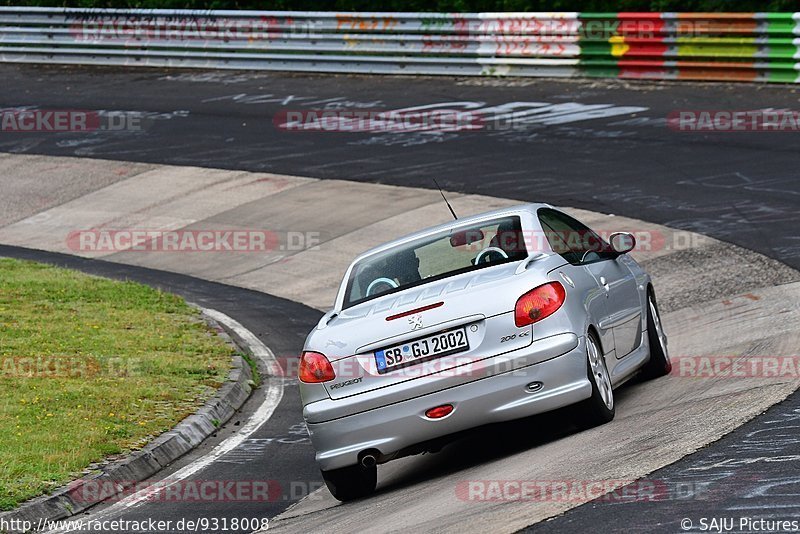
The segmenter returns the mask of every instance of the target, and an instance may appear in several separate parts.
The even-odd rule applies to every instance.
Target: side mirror
[[[609,244],[614,251],[619,254],[624,254],[633,250],[636,244],[636,240],[633,234],[625,232],[615,232],[609,236]]]

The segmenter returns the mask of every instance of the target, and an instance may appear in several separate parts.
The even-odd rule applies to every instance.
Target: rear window
[[[519,216],[511,216],[497,219],[427,237],[363,259],[354,266],[347,284],[343,308],[347,308],[380,296],[451,276],[487,267],[521,260],[527,257]]]

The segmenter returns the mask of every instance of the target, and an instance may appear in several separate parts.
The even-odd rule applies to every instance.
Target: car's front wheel
[[[338,500],[344,502],[368,496],[374,492],[377,484],[377,466],[365,467],[358,465],[343,468],[327,471],[321,471],[322,476],[325,483],[332,495]]]
[[[586,338],[588,366],[588,377],[592,386],[592,393],[591,397],[577,406],[578,411],[577,416],[579,425],[584,428],[590,428],[604,424],[613,420],[615,413],[614,395],[610,378],[601,347],[594,332],[589,332]]]

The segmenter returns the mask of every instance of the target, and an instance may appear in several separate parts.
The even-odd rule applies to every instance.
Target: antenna
[[[455,220],[458,220],[458,218],[452,207],[446,198],[444,194],[442,189],[435,178],[433,178],[433,180],[446,204],[449,209]]]

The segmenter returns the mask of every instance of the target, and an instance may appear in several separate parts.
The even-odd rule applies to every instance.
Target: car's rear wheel
[[[338,500],[344,502],[368,496],[374,492],[377,484],[377,466],[365,467],[358,465],[327,471],[321,471],[324,482],[333,496]]]
[[[601,347],[595,333],[590,331],[586,337],[588,366],[588,376],[592,386],[592,393],[591,397],[577,406],[578,411],[577,416],[579,425],[584,428],[589,428],[601,425],[611,421],[615,415],[615,407],[613,390],[610,378]]]
[[[671,362],[669,358],[667,344],[667,338],[664,332],[656,300],[654,295],[651,290],[648,294],[647,323],[647,331],[649,344],[650,356],[649,360],[643,369],[642,375],[647,379],[655,378],[669,374],[672,369]]]

